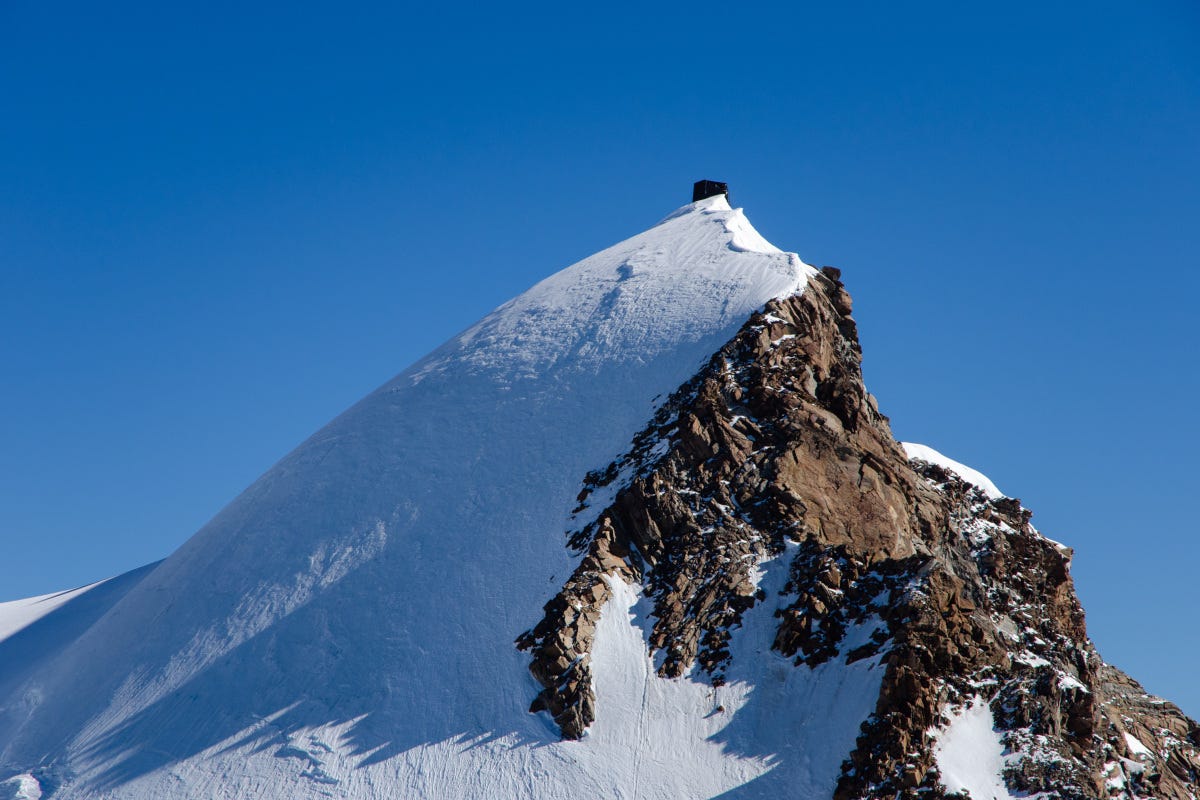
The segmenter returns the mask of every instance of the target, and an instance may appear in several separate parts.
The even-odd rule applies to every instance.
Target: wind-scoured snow
[[[0,782],[0,800],[42,800],[43,792],[39,782],[31,774],[21,774]]]
[[[273,467],[167,560],[98,586],[0,642],[0,782],[25,776],[58,798],[383,797],[630,797],[707,796],[790,775],[827,787],[878,690],[878,676],[860,664],[809,674],[782,659],[721,689],[727,709],[711,719],[706,683],[666,682],[647,672],[619,592],[596,640],[598,717],[593,733],[578,742],[560,742],[556,728],[527,707],[539,689],[512,640],[536,622],[574,564],[564,539],[582,477],[621,455],[662,399],[689,378],[765,301],[802,290],[812,269],[761,239],[741,212],[719,196],[685,206],[652,229],[573,265],[512,300],[360,402]],[[648,705],[632,715],[617,697],[640,684]],[[661,734],[666,738],[648,751],[628,744]],[[818,699],[841,691],[843,706],[821,706]],[[803,701],[825,710],[805,717]]]
[[[983,491],[986,496],[991,499],[999,499],[1006,497],[987,476],[978,471],[947,457],[931,447],[921,444],[906,442],[901,442],[909,460],[920,460],[939,466],[956,474],[965,481],[974,485]]]

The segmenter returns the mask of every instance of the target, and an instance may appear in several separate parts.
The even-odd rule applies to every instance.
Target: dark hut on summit
[[[725,194],[728,198],[728,188],[727,183],[708,180],[701,180],[694,182],[692,203],[694,202],[718,195]]]

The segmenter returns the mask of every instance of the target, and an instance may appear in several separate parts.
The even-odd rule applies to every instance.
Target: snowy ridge
[[[633,731],[600,729],[582,742],[562,742],[544,719],[526,712],[533,682],[512,640],[538,618],[542,604],[573,565],[563,537],[584,474],[615,459],[652,415],[657,400],[684,382],[766,301],[803,290],[812,269],[769,244],[721,196],[685,206],[655,227],[563,270],[506,304],[360,402],[279,462],[166,561],[113,581],[120,586],[92,605],[86,628],[17,662],[3,649],[18,640],[53,640],[56,612],[0,644],[0,782],[13,777],[27,794],[50,787],[57,798],[230,797],[471,797],[678,796],[678,790],[705,797],[730,790],[775,764],[779,742],[749,734],[708,741],[715,729],[743,730],[732,711],[720,722],[701,723],[693,689],[668,686],[650,672],[632,678],[664,703],[652,716],[684,732],[647,750]],[[634,656],[620,648],[596,677],[602,694]],[[625,767],[638,753],[658,764],[635,778]],[[652,720],[644,713],[620,718],[641,729]],[[83,600],[66,596],[62,611]]]
[[[1005,749],[1000,732],[996,730],[991,708],[983,698],[975,697],[963,708],[953,713],[947,725],[933,732],[936,742],[934,751],[942,782],[950,792],[968,792],[972,800],[1017,800],[1005,785],[1003,774],[1005,763]]]
[[[106,582],[100,581],[82,587],[8,602],[0,603],[0,641],[3,641],[44,617],[63,605]]]
[[[1000,499],[1006,496],[987,476],[976,470],[946,456],[931,447],[921,444],[906,442],[901,443],[909,460],[924,461],[939,466],[956,474],[965,481],[979,487],[989,499]]]
[[[487,372],[504,381],[543,380],[553,371],[592,372],[604,364],[651,361],[659,352],[711,335],[714,322],[731,335],[750,313],[768,300],[799,291],[809,270],[795,254],[781,252],[753,229],[741,209],[731,210],[723,195],[686,205],[645,233],[604,250],[544,280],[500,308],[421,363],[413,373],[413,382],[465,365],[473,371]]]

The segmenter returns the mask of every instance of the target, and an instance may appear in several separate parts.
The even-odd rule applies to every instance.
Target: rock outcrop
[[[770,302],[686,384],[665,401],[623,458],[585,478],[568,543],[582,559],[537,624],[516,641],[531,657],[531,672],[543,687],[530,710],[550,712],[566,738],[580,738],[596,716],[589,652],[612,577],[639,584],[654,608],[649,641],[663,677],[679,677],[697,664],[715,685],[725,681],[730,637],[745,611],[766,598],[756,583],[756,565],[786,552],[792,562],[773,647],[803,670],[840,655],[848,629],[878,620],[870,636],[840,658],[880,658],[887,667],[876,708],[842,767],[837,798],[949,797],[934,755],[936,738],[956,709],[987,702],[1007,752],[1003,779],[1014,793],[1061,798],[1159,797],[1196,799],[1200,794],[1200,728],[1170,703],[1147,696],[1135,682],[1101,660],[1086,635],[1084,617],[1069,574],[1070,550],[1040,535],[1030,524],[1030,513],[1014,498],[994,498],[937,464],[909,460],[861,380],[861,353],[849,298],[836,269],[825,268],[802,294]]]

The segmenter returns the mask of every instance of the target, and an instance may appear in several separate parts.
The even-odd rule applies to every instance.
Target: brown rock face
[[[947,798],[934,758],[934,734],[952,710],[971,702],[988,702],[1008,752],[1005,779],[1013,791],[1059,798],[1200,798],[1200,728],[1169,703],[1149,697],[1130,678],[1102,662],[1089,641],[1068,569],[1071,551],[1044,538],[1029,523],[1030,513],[1012,498],[993,500],[937,465],[909,461],[862,383],[856,327],[839,271],[827,267],[802,294],[768,303],[695,377],[672,395],[620,460],[586,477],[569,542],[582,559],[539,623],[516,640],[531,656],[531,672],[544,688],[530,708],[551,713],[566,738],[579,738],[596,716],[589,661],[594,632],[612,578],[639,583],[654,607],[650,646],[660,657],[660,675],[677,678],[697,663],[716,685],[724,681],[730,635],[746,610],[765,599],[755,580],[755,565],[794,544],[774,648],[804,669],[837,657],[883,659],[886,669],[876,708],[844,764],[836,798]],[[883,621],[867,641],[845,651],[844,633],[873,616]]]

